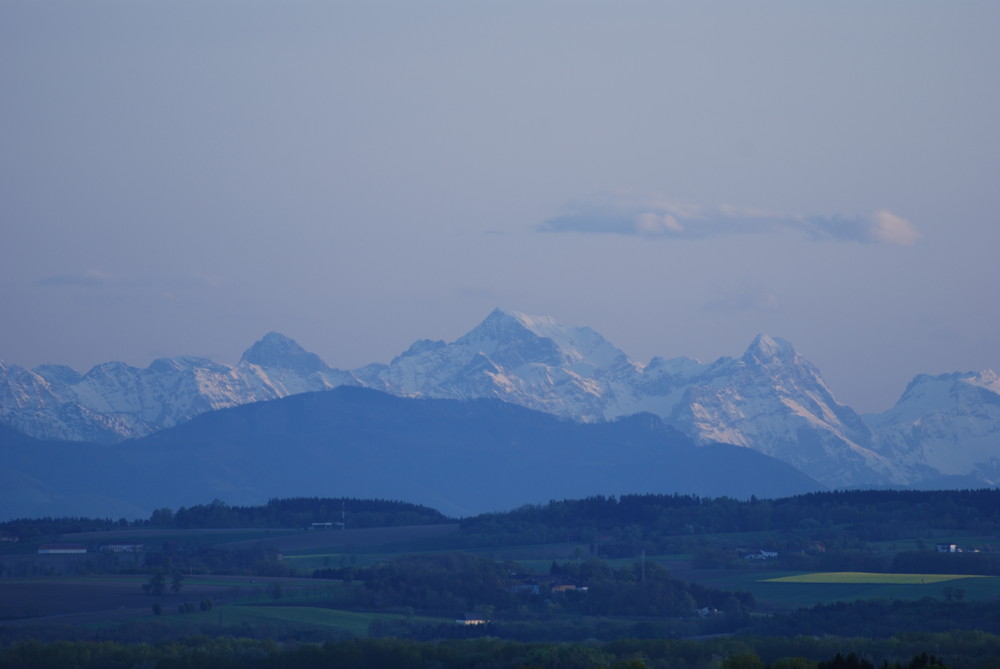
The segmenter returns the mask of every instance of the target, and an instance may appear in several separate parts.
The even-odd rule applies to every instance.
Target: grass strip
[[[762,582],[848,584],[883,584],[906,585],[932,584],[961,579],[976,578],[984,578],[979,575],[933,574],[901,574],[854,572],[817,572],[762,580]]]

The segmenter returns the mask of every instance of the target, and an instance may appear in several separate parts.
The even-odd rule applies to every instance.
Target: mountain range
[[[31,369],[0,363],[0,423],[37,439],[112,443],[149,436],[209,412],[344,386],[366,388],[405,398],[464,400],[490,398],[583,423],[602,423],[641,413],[652,414],[699,445],[725,443],[757,451],[787,463],[824,486],[990,486],[1000,479],[1000,381],[992,371],[916,377],[893,408],[881,414],[863,416],[837,401],[816,367],[799,355],[788,341],[759,334],[740,357],[705,363],[688,358],[654,358],[645,364],[637,363],[591,328],[560,325],[552,319],[496,309],[477,326],[453,342],[419,340],[388,364],[373,364],[354,370],[336,370],[283,335],[271,332],[248,349],[234,367],[194,357],[162,358],[142,369],[111,361],[82,374],[66,366],[45,365]]]

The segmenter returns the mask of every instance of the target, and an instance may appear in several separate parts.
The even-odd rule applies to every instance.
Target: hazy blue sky
[[[144,367],[158,356],[205,355],[228,363],[268,330],[282,331],[339,368],[389,360],[418,338],[454,340],[499,306],[594,328],[634,358],[739,355],[759,331],[788,339],[821,370],[840,400],[866,412],[890,407],[914,374],[1000,367],[1000,226],[996,217],[1000,177],[1000,2],[657,2],[178,0],[4,0],[0,5],[0,359],[16,364],[65,363],[82,370],[113,358]]]

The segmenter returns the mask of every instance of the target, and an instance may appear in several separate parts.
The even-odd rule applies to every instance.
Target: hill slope
[[[641,415],[610,423],[580,424],[494,400],[469,401],[405,399],[366,389],[343,387],[328,392],[310,393],[205,414],[185,424],[139,439],[112,445],[38,441],[5,433],[2,446],[8,455],[7,486],[0,496],[4,516],[51,514],[107,514],[99,506],[133,507],[145,514],[158,507],[188,505],[220,498],[231,504],[261,503],[271,497],[304,496],[343,496],[401,499],[434,507],[450,515],[465,515],[564,498],[643,492],[774,497],[823,488],[788,465],[748,449],[725,445],[699,446],[652,415]]]

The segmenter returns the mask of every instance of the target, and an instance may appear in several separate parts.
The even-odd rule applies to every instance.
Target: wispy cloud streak
[[[906,246],[915,243],[920,235],[912,223],[886,210],[852,216],[836,216],[783,214],[727,205],[712,208],[648,202],[644,203],[588,204],[573,206],[568,213],[546,220],[537,227],[538,231],[559,233],[612,234],[654,239],[694,240],[735,235],[797,233],[817,241],[835,241]]]

